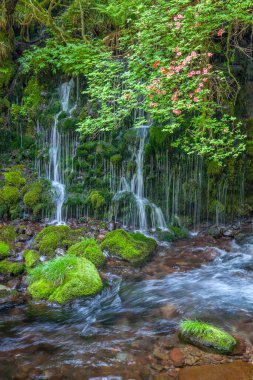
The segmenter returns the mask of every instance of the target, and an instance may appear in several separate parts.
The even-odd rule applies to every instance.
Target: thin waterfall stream
[[[121,178],[119,188],[114,196],[113,200],[118,201],[127,194],[131,195],[133,198],[135,203],[132,210],[133,215],[129,216],[133,221],[133,227],[143,232],[147,232],[148,230],[155,231],[157,228],[164,231],[169,231],[163,214],[161,208],[150,201],[145,197],[144,180],[143,168],[144,162],[144,151],[147,140],[149,130],[149,126],[144,125],[137,129],[137,142],[139,139],[139,145],[137,149],[135,149],[134,154],[136,165],[136,170],[129,182],[123,175]],[[123,215],[123,221],[125,218]]]

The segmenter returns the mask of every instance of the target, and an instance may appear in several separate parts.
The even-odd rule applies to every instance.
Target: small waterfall
[[[77,105],[77,99],[74,105],[70,108],[70,95],[74,85],[73,78],[71,80],[60,85],[58,90],[61,107],[61,109],[54,117],[54,121],[50,129],[45,128],[38,123],[37,127],[38,139],[38,145],[41,150],[45,152],[48,148],[48,159],[44,156],[37,158],[36,166],[39,176],[44,176],[51,181],[54,194],[54,199],[55,209],[54,214],[51,218],[51,224],[64,224],[63,207],[66,195],[66,187],[67,183],[66,174],[68,171],[73,172],[73,158],[75,155],[77,144],[76,136],[72,135],[72,133],[63,133],[58,129],[59,117],[63,111],[70,117]]]
[[[129,194],[133,198],[134,202],[130,212],[130,218],[134,227],[142,231],[148,231],[150,228],[153,232],[158,228],[165,231],[168,230],[163,214],[160,208],[146,198],[144,194],[144,179],[143,172],[144,150],[147,139],[149,126],[144,125],[138,129],[139,135],[139,146],[135,153],[136,171],[129,182],[127,180],[125,176],[121,177],[119,189],[114,196],[113,201],[120,201],[125,195]],[[123,223],[126,218],[123,214]]]

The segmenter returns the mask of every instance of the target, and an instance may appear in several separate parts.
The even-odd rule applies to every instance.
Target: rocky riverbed
[[[252,322],[253,302],[252,293],[253,243],[251,227],[247,222],[242,229],[233,228],[237,231],[238,242],[223,234],[215,237],[203,233],[169,243],[160,244],[156,252],[148,262],[140,267],[130,265],[118,258],[107,256],[105,265],[98,270],[105,284],[103,291],[95,297],[78,299],[61,306],[44,302],[33,302],[26,289],[26,274],[15,277],[1,274],[0,303],[1,313],[0,334],[2,343],[0,350],[0,379],[94,379],[136,379],[161,379],[189,380],[208,379],[250,380],[252,375],[253,347]],[[185,318],[200,319],[222,327],[238,339],[239,343],[231,355],[220,355],[181,342],[178,337],[179,322]],[[17,262],[22,262],[22,252],[27,249],[43,226],[34,223],[25,222],[14,224],[16,235],[11,259]],[[93,221],[82,225],[85,237],[93,237],[102,242],[110,226]],[[70,225],[75,228],[81,227],[73,220]]]

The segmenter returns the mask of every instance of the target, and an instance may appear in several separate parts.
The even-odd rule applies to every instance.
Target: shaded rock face
[[[253,380],[253,365],[248,363],[240,362],[235,362],[233,363],[225,364],[216,366],[214,365],[209,365],[190,367],[183,368],[180,372],[179,376],[179,380]]]

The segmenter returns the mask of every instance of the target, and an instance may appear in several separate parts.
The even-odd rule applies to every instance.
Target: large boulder
[[[68,249],[67,254],[74,255],[79,257],[83,257],[89,260],[97,267],[103,265],[105,262],[105,257],[101,249],[95,239],[84,239],[80,242],[75,244]]]
[[[237,343],[236,339],[225,331],[207,323],[191,320],[186,320],[181,323],[180,328],[180,338],[184,341],[188,343],[192,344],[200,348],[207,348],[219,353],[227,354],[232,352]]]
[[[155,240],[144,235],[140,233],[129,233],[121,229],[117,229],[106,234],[105,240],[102,242],[101,247],[102,249],[107,251],[109,254],[117,256],[131,263],[135,264],[139,264],[145,262],[150,255],[154,252],[157,247],[157,244]]]
[[[28,290],[29,292],[35,300],[45,300],[62,304],[72,300],[77,297],[94,295],[101,291],[103,286],[102,281],[96,268],[90,261],[84,258],[80,258],[70,255],[62,257],[58,257],[43,264],[38,266],[30,271],[29,276],[29,283]]]

